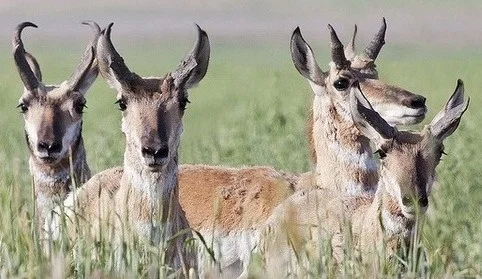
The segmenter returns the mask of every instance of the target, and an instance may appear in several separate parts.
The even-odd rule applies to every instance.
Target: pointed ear
[[[387,140],[395,137],[396,130],[387,123],[372,107],[360,89],[358,82],[355,82],[352,86],[350,97],[350,108],[354,123],[361,133],[373,141],[376,145],[380,146]]]
[[[70,77],[67,82],[68,85],[71,91],[75,91],[85,95],[87,91],[93,83],[97,77],[98,71],[97,67],[93,65],[95,58],[95,52],[93,46],[85,52],[84,56],[72,75]]]
[[[301,75],[310,81],[318,85],[323,86],[324,84],[325,75],[320,68],[317,63],[314,56],[312,49],[304,39],[301,34],[300,28],[298,26],[293,32],[291,37],[290,48],[291,52],[292,60],[296,68]]]
[[[442,141],[447,137],[451,135],[457,128],[460,122],[460,119],[467,109],[470,101],[470,97],[464,104],[464,86],[463,82],[459,78],[455,91],[449,99],[443,110],[438,113],[434,118],[430,124],[430,130],[432,135],[436,138]]]
[[[112,21],[101,33],[100,37],[98,38],[96,50],[97,61],[100,74],[107,82],[110,88],[117,90],[118,92],[129,91],[144,83],[143,79],[135,73],[130,71],[123,59],[117,51],[112,43],[111,36],[112,27],[114,23]]]
[[[206,73],[208,68],[210,55],[210,44],[209,39],[207,33],[203,30],[196,24],[198,35],[197,40],[192,50],[185,57],[181,62],[177,70],[171,74],[174,79],[175,86],[179,88],[183,87],[186,89],[192,88],[194,86],[202,80]]]
[[[83,21],[82,24],[90,26],[94,32],[94,37],[91,42],[87,46],[82,59],[67,82],[71,90],[79,92],[84,95],[94,82],[96,79],[99,73],[96,56],[96,52],[97,42],[101,34],[101,30],[98,24],[93,21],[87,20],[89,21]]]

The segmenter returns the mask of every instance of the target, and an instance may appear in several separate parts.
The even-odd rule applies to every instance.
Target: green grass
[[[305,133],[306,122],[312,94],[308,84],[296,71],[292,65],[287,46],[255,45],[214,45],[208,74],[198,87],[190,90],[190,103],[186,112],[181,150],[181,162],[232,165],[272,165],[280,169],[299,173],[310,169]],[[466,86],[466,95],[471,97],[471,104],[458,130],[446,142],[446,156],[438,168],[440,187],[434,188],[422,242],[427,254],[428,268],[431,277],[481,277],[482,264],[482,155],[480,151],[482,106],[480,67],[482,60],[482,52],[476,50],[438,51],[427,50],[386,48],[379,59],[378,67],[382,79],[428,97],[429,114],[426,123],[439,111],[454,89],[457,77],[463,79]],[[32,202],[27,150],[23,135],[23,120],[15,107],[22,88],[11,57],[2,55],[0,73],[0,161],[4,164],[0,169],[0,278],[21,277],[42,277],[50,272],[52,266],[59,268],[68,276],[89,276],[93,270],[109,270],[110,264],[108,256],[97,262],[81,257],[85,263],[74,260],[65,252],[65,258],[45,258],[38,250],[32,234]],[[120,113],[114,104],[115,92],[107,88],[102,78],[98,79],[87,95],[88,104],[84,118],[84,135],[90,166],[94,173],[122,163],[124,142],[120,127]],[[189,47],[147,44],[132,44],[119,48],[131,69],[142,75],[162,75],[173,69]],[[81,46],[71,50],[60,43],[53,52],[51,45],[44,44],[34,51],[43,69],[44,79],[48,84],[67,79],[80,56]],[[328,52],[315,48],[320,66],[326,69]],[[146,267],[139,263],[126,276],[145,275]],[[133,258],[142,259],[150,258],[137,251]],[[418,273],[406,275],[416,277]]]

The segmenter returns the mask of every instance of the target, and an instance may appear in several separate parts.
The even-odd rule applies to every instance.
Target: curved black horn
[[[37,89],[39,85],[39,81],[30,67],[26,56],[28,55],[25,50],[21,38],[21,33],[25,27],[33,27],[37,28],[37,25],[30,22],[25,22],[18,24],[14,31],[12,40],[13,54],[16,66],[19,73],[21,79],[26,89],[30,91]]]
[[[72,91],[78,91],[86,82],[86,79],[90,72],[92,77],[94,80],[98,74],[98,68],[93,66],[95,58],[95,51],[97,44],[98,39],[101,34],[101,30],[99,26],[96,22],[89,20],[81,22],[82,24],[90,26],[94,32],[94,37],[92,41],[88,45],[80,62],[68,80],[68,84]],[[89,81],[86,83],[90,83],[90,79]]]
[[[356,56],[355,51],[355,41],[357,33],[357,26],[355,23],[353,35],[350,42],[347,45],[344,50],[345,56],[348,60],[351,60]]]
[[[349,61],[346,58],[344,52],[344,48],[335,31],[331,25],[329,23],[328,28],[330,30],[331,40],[331,48],[332,60],[335,64],[337,68],[338,69],[342,69],[349,65]]]
[[[119,54],[114,47],[111,40],[111,29],[114,23],[110,23],[106,29],[102,31],[102,35],[100,37],[98,41],[97,52],[97,56],[99,68],[101,74],[108,82],[111,86],[116,87],[116,83],[120,83],[122,86],[126,86],[131,88],[142,79],[137,75],[129,70],[125,63],[123,58]]]
[[[364,53],[365,56],[373,60],[375,60],[377,57],[382,47],[385,43],[386,23],[386,21],[384,17],[383,17],[382,21],[382,25],[377,33],[367,47],[365,48]]]

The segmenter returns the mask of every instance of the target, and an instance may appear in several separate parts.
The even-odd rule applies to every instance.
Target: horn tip
[[[464,86],[464,84],[462,80],[460,79],[458,79],[457,82],[457,87],[462,86]]]
[[[110,22],[112,23],[109,23],[107,27],[102,31],[103,34],[109,38],[110,38],[111,30],[111,29],[114,24],[114,22]]]
[[[201,28],[197,23],[194,23],[195,26],[200,36],[205,36],[207,35],[206,31]]]
[[[37,28],[39,27],[35,24],[31,22],[23,22],[19,24],[18,24],[16,28],[17,30],[21,30],[25,28],[26,27],[32,27]]]
[[[298,34],[296,35],[301,35],[301,31],[299,26],[298,26],[294,29],[293,34],[293,35]]]
[[[328,24],[327,26],[328,28],[331,32],[334,31],[334,30],[331,24]]]
[[[101,29],[100,27],[95,21],[91,20],[85,20],[81,22],[81,24],[89,26],[97,33],[101,33]]]

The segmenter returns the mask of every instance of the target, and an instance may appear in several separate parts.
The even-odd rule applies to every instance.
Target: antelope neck
[[[328,187],[334,187],[349,194],[357,195],[369,193],[374,195],[378,181],[377,166],[376,162],[373,158],[368,139],[360,134],[353,121],[349,108],[328,97],[314,95],[313,114],[312,141],[316,159],[315,166],[317,186],[325,188]]]

